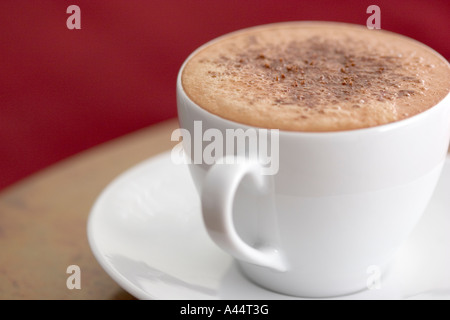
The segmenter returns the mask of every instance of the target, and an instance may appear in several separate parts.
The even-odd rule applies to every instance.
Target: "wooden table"
[[[177,119],[173,119],[139,131],[81,153],[48,168],[8,188],[0,193],[0,299],[135,299],[114,282],[98,264],[89,247],[86,230],[88,217],[91,207],[99,194],[115,177],[127,169],[146,159],[169,149],[177,143],[170,140],[172,131],[178,127]],[[66,282],[69,276],[66,269],[72,264],[80,267],[81,289],[68,289]]]

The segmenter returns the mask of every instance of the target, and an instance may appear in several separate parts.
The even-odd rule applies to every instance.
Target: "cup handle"
[[[242,240],[235,228],[233,220],[233,205],[236,191],[243,178],[248,175],[252,178],[256,190],[262,194],[270,194],[273,177],[262,174],[264,168],[257,162],[246,159],[242,161],[233,156],[232,162],[222,159],[222,161],[213,165],[209,170],[204,181],[201,193],[202,212],[205,225],[210,236],[216,244],[235,258],[239,260],[265,267],[278,271],[284,272],[288,270],[287,264],[282,253],[277,247],[275,243],[271,243],[257,248],[251,246]]]

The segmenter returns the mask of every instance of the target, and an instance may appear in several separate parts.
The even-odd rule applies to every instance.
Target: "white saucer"
[[[219,249],[209,238],[203,226],[200,209],[199,199],[186,166],[173,164],[169,153],[165,153],[146,161],[122,174],[105,189],[92,208],[88,223],[88,239],[94,255],[105,270],[120,286],[138,299],[244,299],[248,300],[263,299],[297,299],[268,291],[255,285],[242,276],[230,257]],[[447,158],[443,173],[433,198],[422,220],[402,249],[388,277],[381,281],[381,287],[338,299],[450,299],[450,157]]]

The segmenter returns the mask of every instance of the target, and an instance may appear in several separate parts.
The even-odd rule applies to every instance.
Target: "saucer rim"
[[[132,284],[127,278],[109,263],[99,248],[95,240],[95,224],[94,220],[98,215],[99,209],[112,190],[134,172],[137,171],[153,162],[157,162],[165,159],[171,151],[165,151],[147,159],[127,169],[111,180],[107,185],[100,193],[94,202],[89,214],[87,221],[87,237],[89,245],[94,256],[102,268],[120,287],[139,300],[158,300],[158,298],[152,295],[141,288]]]

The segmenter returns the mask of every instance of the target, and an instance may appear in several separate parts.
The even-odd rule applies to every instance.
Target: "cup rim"
[[[344,22],[326,21],[316,21],[306,20],[304,21],[292,21],[278,22],[253,26],[236,30],[219,36],[208,41],[193,51],[188,56],[183,62],[177,74],[177,95],[182,94],[184,99],[188,100],[197,110],[215,118],[221,121],[228,122],[236,126],[246,128],[266,129],[269,130],[277,128],[269,128],[254,126],[221,117],[201,107],[188,96],[183,87],[181,79],[183,71],[188,61],[200,51],[218,41],[226,37],[243,32],[262,27],[269,27],[272,25],[285,25],[302,23],[307,24],[336,24],[344,26],[356,26],[365,27],[362,25]],[[297,131],[293,130],[277,129],[281,133],[288,135],[303,136],[314,136],[347,135],[361,134],[384,131],[391,131],[418,121],[446,105],[446,101],[450,99],[450,90],[441,100],[431,107],[419,113],[407,118],[384,124],[368,127],[344,130],[326,131]],[[450,69],[450,62],[445,59],[439,52],[419,41],[404,35],[387,30],[382,31],[398,36],[406,38],[430,50],[446,63]]]

